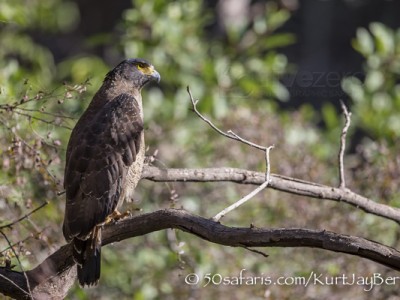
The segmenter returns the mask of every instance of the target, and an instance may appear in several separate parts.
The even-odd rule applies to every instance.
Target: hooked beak
[[[150,76],[152,79],[153,80],[157,82],[158,84],[160,81],[161,77],[159,73],[153,68],[151,73]]]

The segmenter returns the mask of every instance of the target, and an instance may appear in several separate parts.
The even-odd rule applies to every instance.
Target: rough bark
[[[288,193],[325,200],[329,200],[347,203],[358,209],[388,219],[392,220],[400,224],[400,209],[376,202],[370,199],[353,192],[349,189],[332,187],[285,176],[271,174],[271,179],[268,187],[277,190]],[[226,181],[244,184],[261,185],[265,180],[265,173],[233,168],[213,168],[191,169],[162,169],[154,167],[145,167],[142,178],[157,182],[221,182]]]
[[[339,234],[323,230],[313,230],[297,228],[290,229],[282,228],[273,229],[250,227],[228,227],[208,219],[194,215],[184,210],[166,209],[124,219],[116,223],[105,226],[103,234],[103,245],[169,228],[175,228],[190,233],[208,241],[226,246],[241,247],[312,247],[359,256],[376,262],[396,270],[400,270],[400,252],[393,248],[359,237]],[[72,250],[69,245],[65,245],[51,255],[35,268],[26,272],[29,282],[31,294],[28,290],[26,281],[23,273],[0,268],[0,292],[8,296],[19,299],[29,299],[30,295],[36,299],[61,299],[66,296],[76,277],[75,265],[72,258]]]

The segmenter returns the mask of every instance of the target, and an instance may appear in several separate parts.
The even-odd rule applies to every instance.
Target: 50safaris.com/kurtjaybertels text
[[[306,287],[310,285],[330,286],[335,285],[351,286],[356,285],[363,287],[363,290],[367,292],[372,290],[374,286],[387,285],[396,285],[396,283],[400,283],[400,276],[383,276],[379,273],[374,273],[369,276],[360,276],[356,274],[344,274],[333,276],[328,276],[321,273],[316,273],[312,271],[308,276],[280,276],[276,278],[262,274],[257,276],[250,274],[243,269],[235,276],[225,276],[218,273],[207,273],[203,275],[192,273],[185,276],[185,283],[189,285],[201,285],[202,287],[206,287],[210,285],[218,286],[219,285],[230,285],[234,286],[247,285],[261,285],[292,286],[298,286],[300,285]]]

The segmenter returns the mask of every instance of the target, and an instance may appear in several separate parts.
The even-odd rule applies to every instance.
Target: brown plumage
[[[67,241],[72,243],[74,247],[73,256],[78,265],[78,278],[81,286],[97,284],[100,274],[101,226],[96,226],[104,223],[107,217],[114,212],[124,199],[131,199],[135,188],[140,178],[143,166],[145,149],[144,145],[142,99],[140,92],[142,87],[148,82],[153,80],[160,81],[160,76],[151,64],[141,59],[129,59],[122,62],[107,74],[102,86],[93,98],[87,109],[81,117],[72,132],[67,149],[64,184],[66,191],[66,205],[63,232]]]

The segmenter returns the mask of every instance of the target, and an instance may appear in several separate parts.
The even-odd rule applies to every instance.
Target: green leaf
[[[354,77],[348,77],[343,79],[341,85],[343,90],[349,94],[352,98],[354,101],[358,101],[360,102],[364,100],[365,93],[361,82],[358,78]]]
[[[356,35],[357,37],[355,41],[353,41],[353,46],[355,49],[366,57],[370,55],[374,52],[374,42],[372,37],[368,31],[364,28],[358,28],[357,31]]]
[[[365,81],[365,85],[369,92],[370,91],[371,92],[376,91],[381,88],[384,82],[384,77],[381,71],[371,70],[367,75]]]
[[[394,34],[392,30],[384,25],[380,23],[373,23],[370,25],[370,29],[373,34],[375,39],[375,43],[378,54],[379,53],[386,56],[387,55],[394,53],[394,44],[395,46],[394,38]]]
[[[327,127],[328,131],[332,130],[338,127],[339,126],[339,122],[337,112],[334,106],[330,103],[326,103],[322,108],[322,113],[323,119]]]
[[[377,92],[379,93],[375,93],[372,99],[371,105],[375,112],[387,112],[391,111],[392,107],[392,104],[390,96],[385,92]]]
[[[296,36],[290,33],[279,33],[281,34],[276,34],[269,37],[266,41],[266,49],[272,49],[276,48],[283,47],[290,45],[296,42]]]
[[[285,102],[289,100],[290,96],[289,92],[288,91],[285,86],[278,81],[274,81],[271,86],[273,92],[276,97],[280,100]]]
[[[267,28],[270,32],[275,30],[284,24],[290,17],[290,13],[286,10],[278,10],[275,4],[276,3],[269,3],[269,5],[267,5],[267,17],[268,15],[267,22]]]

